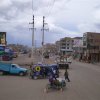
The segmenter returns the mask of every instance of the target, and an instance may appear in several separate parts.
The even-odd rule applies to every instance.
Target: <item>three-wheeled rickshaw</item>
[[[33,65],[31,69],[30,76],[32,79],[37,79],[48,78],[49,75],[53,72],[57,78],[58,76],[59,78],[59,72],[58,65],[55,64],[54,66],[54,64],[50,65],[40,64],[36,64],[34,65]]]

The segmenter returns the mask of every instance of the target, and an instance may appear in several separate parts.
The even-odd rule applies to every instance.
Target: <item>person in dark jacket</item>
[[[70,80],[68,76],[68,72],[66,68],[64,75],[65,77],[65,81],[67,78],[68,82],[70,82]]]

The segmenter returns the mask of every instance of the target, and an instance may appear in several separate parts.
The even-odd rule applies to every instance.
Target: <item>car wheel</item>
[[[3,75],[5,73],[2,71],[0,71],[0,75]]]
[[[63,92],[63,88],[61,88],[60,91]]]
[[[44,90],[44,93],[48,93],[48,89],[46,87]]]
[[[20,76],[24,76],[24,72],[20,72],[19,74]]]
[[[35,76],[34,75],[34,79],[37,79],[39,77]]]

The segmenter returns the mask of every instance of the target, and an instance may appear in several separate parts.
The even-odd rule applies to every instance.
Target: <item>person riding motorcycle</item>
[[[53,85],[58,86],[59,86],[59,81],[56,79],[55,74],[51,74],[49,77],[49,81],[51,86],[55,86]]]

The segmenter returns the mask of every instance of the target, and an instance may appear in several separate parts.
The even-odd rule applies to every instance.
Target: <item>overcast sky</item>
[[[45,43],[49,43],[47,42],[53,43],[61,38],[66,37],[71,37],[82,36],[84,32],[90,31],[93,32],[100,32],[100,0],[33,0],[33,4],[32,5],[32,0],[0,0],[0,31],[7,32],[7,39],[8,43],[19,43],[32,46],[31,45],[31,39],[32,31],[28,29],[32,27],[32,25],[29,25],[29,22],[32,22],[32,17],[33,13],[35,16],[35,29],[36,27],[35,36],[35,45],[38,46],[41,44],[41,39],[42,33],[41,29],[42,27],[42,20],[44,15],[45,17],[45,22],[48,23],[48,27],[47,25],[44,27],[48,28],[49,26],[49,31],[45,31]]]

